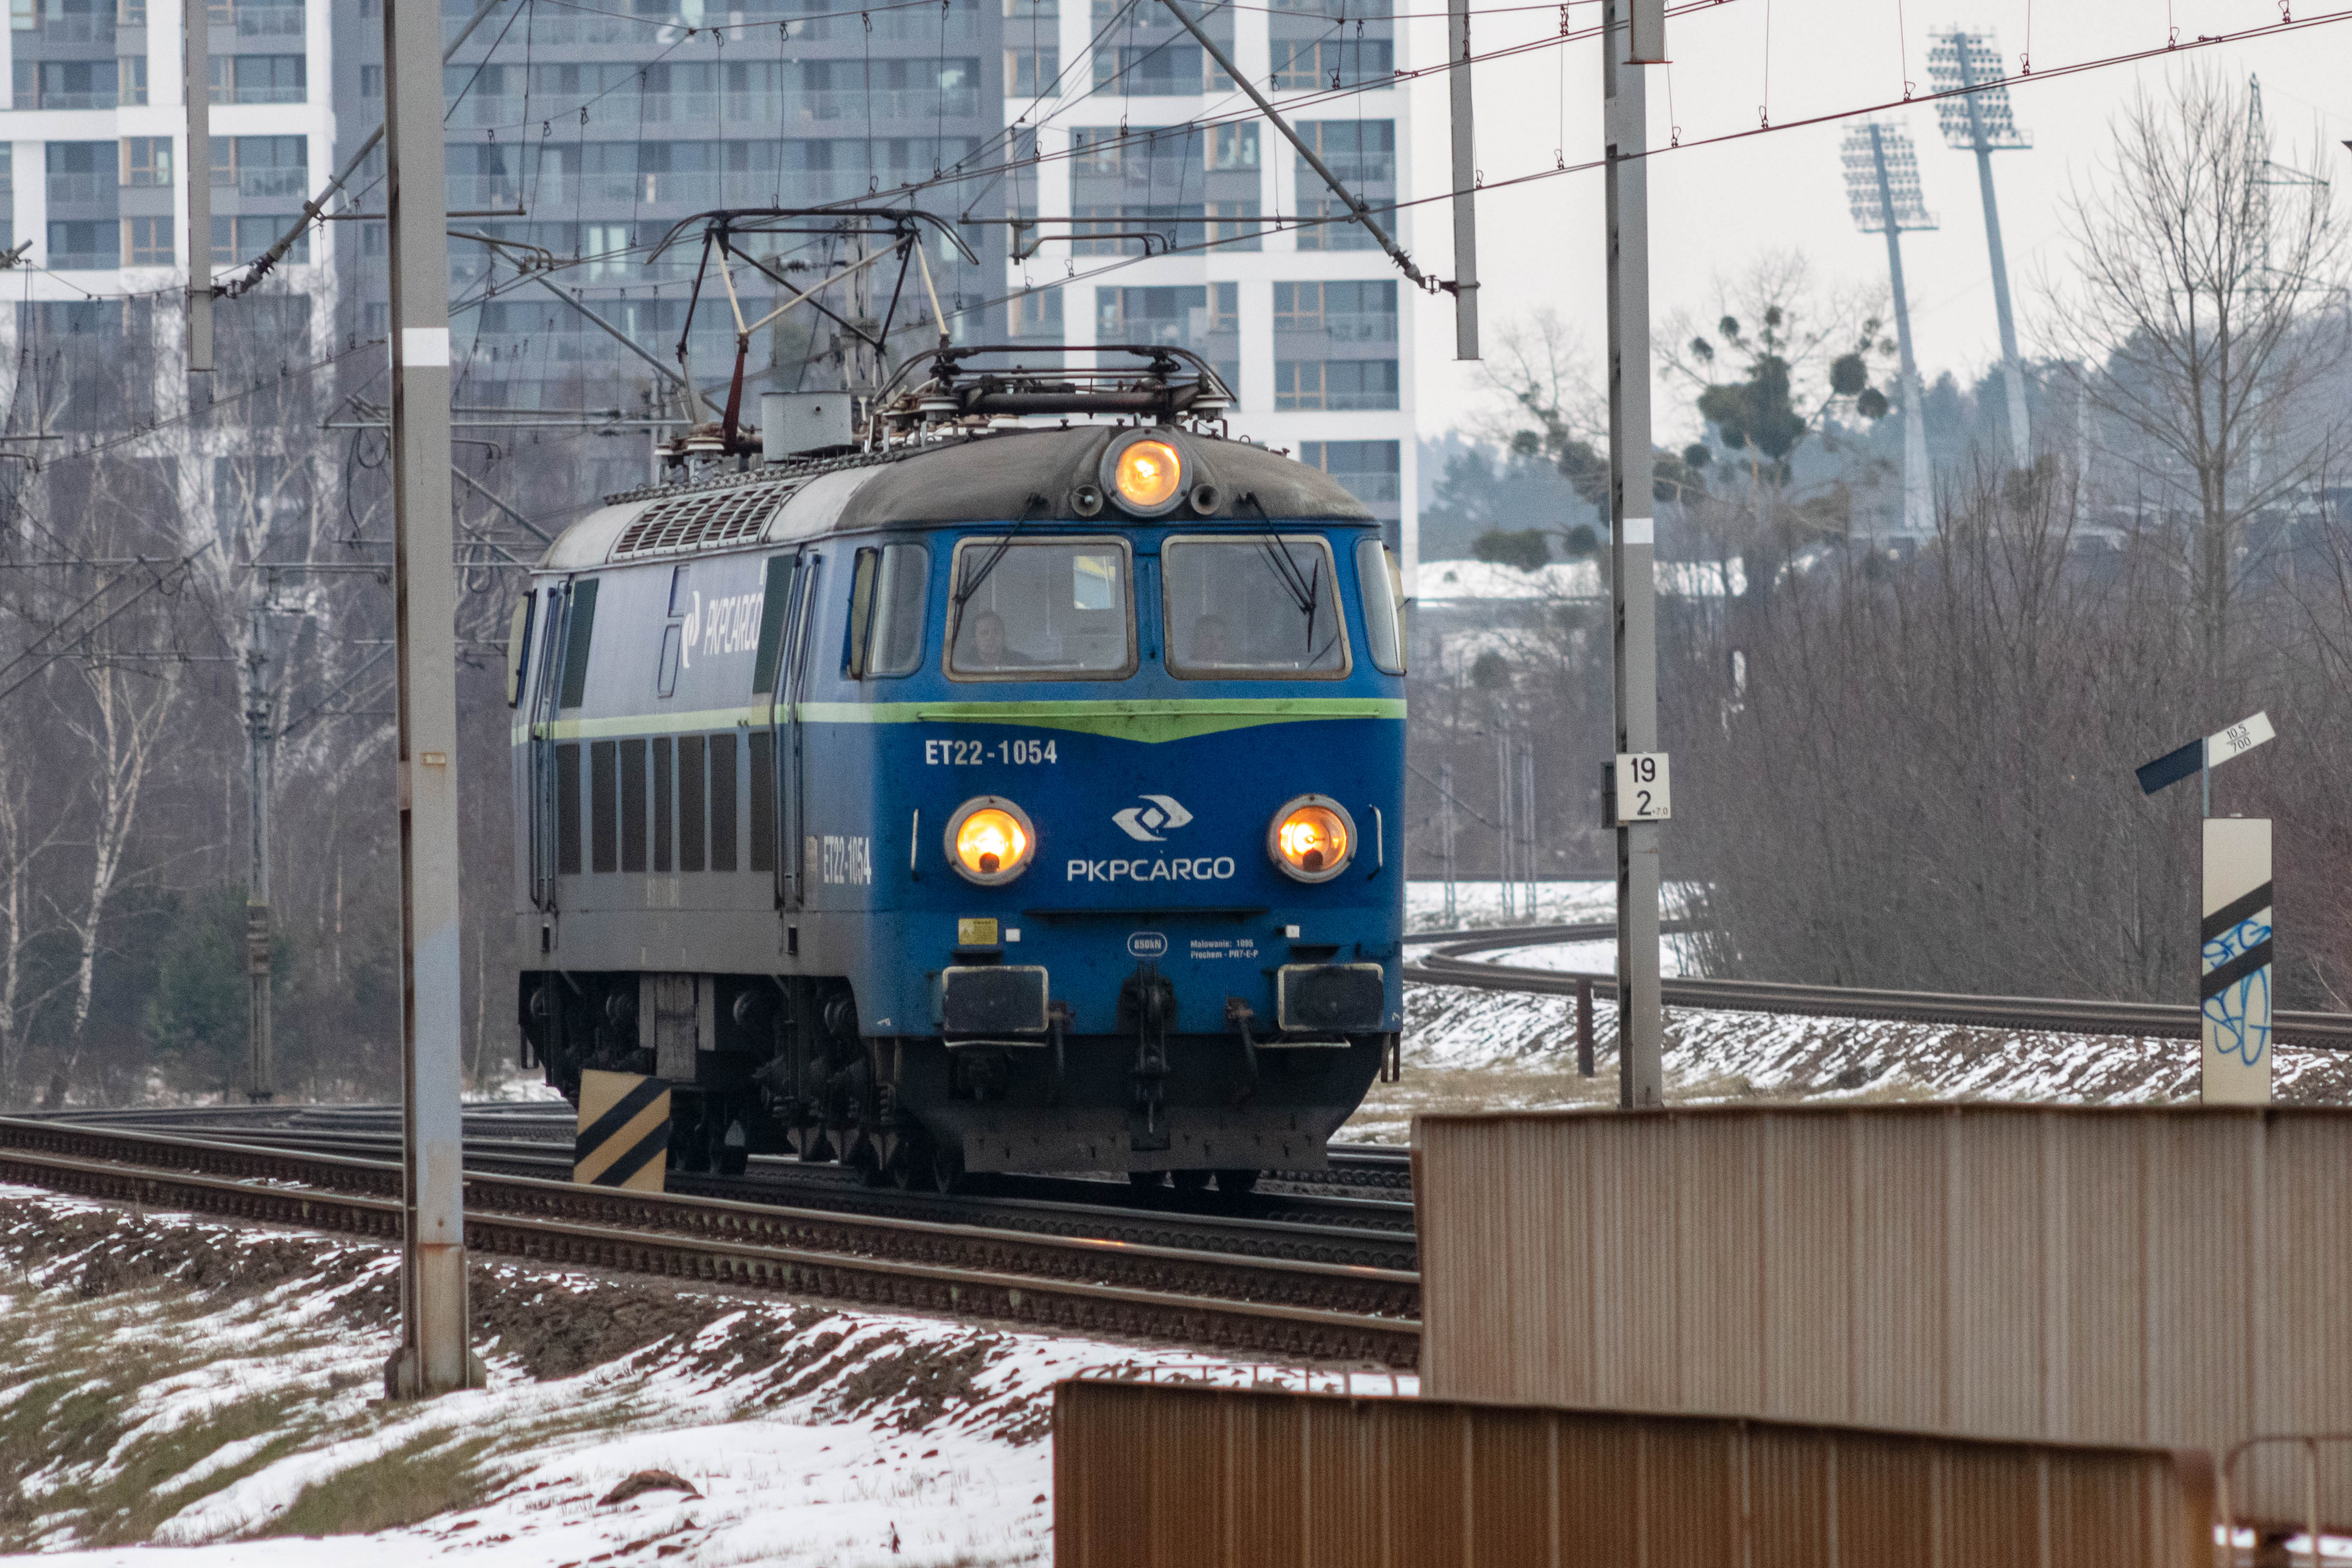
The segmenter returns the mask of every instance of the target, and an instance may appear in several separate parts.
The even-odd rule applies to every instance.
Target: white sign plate
[[[2241,755],[2273,739],[2275,732],[2265,712],[2259,712],[2250,718],[2209,736],[2206,741],[2206,760],[2209,767]]]
[[[2274,913],[2273,907],[2272,822],[2267,818],[2206,818],[2204,821],[2200,987],[2202,1046],[2201,1100],[2208,1104],[2269,1104],[2273,1100],[2272,994]]]
[[[1671,817],[1669,760],[1666,752],[1619,754],[1615,758],[1616,826],[1667,820]]]

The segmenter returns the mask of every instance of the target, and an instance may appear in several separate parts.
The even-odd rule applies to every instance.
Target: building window
[[[1196,44],[1098,47],[1093,52],[1095,89],[1122,96],[1189,96],[1233,90],[1234,83]]]
[[[48,224],[48,268],[58,270],[108,270],[120,266],[119,231],[116,220],[53,221]]]
[[[1063,294],[1060,288],[1032,289],[1015,296],[1009,303],[1010,331],[1013,338],[1054,342],[1061,342],[1065,332]]]
[[[1332,89],[1388,79],[1392,75],[1393,46],[1390,39],[1347,37],[1307,40],[1271,39],[1275,87],[1280,89]]]
[[[1333,343],[1393,343],[1398,339],[1398,306],[1395,282],[1391,280],[1276,282],[1273,291],[1275,331],[1283,334],[1311,334]]]
[[[1391,509],[1401,504],[1401,443],[1393,441],[1305,441],[1300,447],[1302,461],[1328,474],[1358,499],[1374,509]]]
[[[218,137],[211,141],[211,184],[215,187],[235,187],[243,197],[299,204],[308,195],[307,137],[298,135]]]
[[[383,68],[380,65],[362,65],[360,71],[361,88],[363,98],[382,99],[384,92],[384,78]]]
[[[1276,360],[1276,408],[1279,411],[1352,411],[1393,410],[1400,406],[1397,360]]]
[[[171,137],[135,137],[123,139],[122,147],[123,185],[143,188],[168,188],[173,185],[173,142]]]
[[[1061,68],[1058,44],[1027,47],[1008,47],[1004,52],[1005,79],[1004,91],[1007,99],[1030,99],[1058,96],[1058,82]]]
[[[1238,283],[1223,282],[1208,285],[1097,289],[1097,342],[1184,348],[1206,360],[1229,388],[1238,392]]]
[[[1394,126],[1391,121],[1300,122],[1298,132],[1334,172],[1377,211],[1394,196],[1395,165]],[[1375,248],[1375,241],[1302,158],[1295,163],[1300,216],[1328,220],[1302,226],[1296,244],[1300,250],[1333,251]]]
[[[116,61],[36,61],[18,59],[13,65],[15,107],[18,109],[111,109],[118,106],[117,65]]]
[[[232,57],[213,56],[209,59],[211,103],[260,104],[305,102],[307,88],[307,61],[300,55],[239,55]]]
[[[115,143],[93,142],[51,142],[45,146],[47,200],[51,207],[100,205],[110,209],[117,201],[118,155]]]
[[[1211,202],[1205,203],[1206,239],[1210,244],[1229,250],[1254,251],[1261,249],[1262,216],[1260,203],[1256,198]]]
[[[123,27],[143,27],[148,24],[146,0],[118,0],[117,12],[117,26]]]
[[[253,258],[277,242],[289,226],[286,216],[247,216],[235,217],[215,215],[212,219],[213,263],[216,266],[236,265]],[[288,264],[306,264],[310,259],[310,231],[306,226],[289,248],[283,259]]]
[[[1254,170],[1259,166],[1259,126],[1252,123],[1223,124],[1210,127],[1204,139],[1205,163],[1207,172]]]
[[[131,217],[121,220],[123,229],[121,247],[124,261],[127,266],[172,266],[176,262],[173,240],[173,219],[168,216]]]

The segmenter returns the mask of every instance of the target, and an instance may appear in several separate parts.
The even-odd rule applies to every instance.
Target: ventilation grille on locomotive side
[[[687,495],[653,503],[629,524],[612,551],[611,559],[616,561],[669,552],[712,549],[756,539],[772,515],[796,486],[772,485]]]

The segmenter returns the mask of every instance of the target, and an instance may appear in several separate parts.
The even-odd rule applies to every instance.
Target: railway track
[[[468,1169],[465,1194],[467,1246],[476,1251],[544,1265],[591,1268],[782,1291],[877,1309],[920,1310],[1064,1332],[1112,1333],[1260,1356],[1413,1366],[1418,1356],[1418,1276],[1408,1269],[1272,1257],[684,1194],[640,1194],[507,1172]],[[399,1163],[245,1138],[231,1125],[204,1138],[57,1119],[0,1119],[0,1178],[100,1199],[393,1240],[402,1225]]]
[[[1954,1024],[1991,1027],[2194,1039],[2200,1035],[2199,1010],[2192,1005],[1948,994],[1736,980],[1668,978],[1662,984],[1663,998],[1668,1005],[1727,1010]],[[1614,926],[1587,924],[1498,930],[1475,933],[1428,933],[1406,940],[1430,945],[1428,952],[1404,966],[1405,978],[1427,984],[1571,996],[1586,982],[1598,997],[1614,998],[1613,975],[1585,975],[1484,962],[1473,955],[1502,949],[1613,937]],[[2282,1010],[2273,1016],[2273,1037],[2279,1045],[2307,1049],[2352,1051],[2352,1014]]]

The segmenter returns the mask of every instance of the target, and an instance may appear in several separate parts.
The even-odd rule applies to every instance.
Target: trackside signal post
[[[1642,65],[1664,62],[1664,0],[1604,0],[1603,61],[1613,647],[1614,748],[1620,762],[1657,753],[1652,441],[1646,198],[1646,91]],[[1610,814],[1616,837],[1620,1105],[1627,1110],[1663,1104],[1659,922],[1659,821],[1629,817],[1622,795]]]
[[[2272,825],[2270,819],[2211,816],[2210,769],[2275,738],[2265,712],[2250,718],[2143,764],[2136,773],[2144,794],[2152,795],[2195,773],[2202,787],[2200,927],[2199,989],[2201,1046],[2200,1097],[2205,1103],[2266,1104],[2271,1102],[2273,948]]]
[[[481,1384],[483,1372],[467,1347],[467,1292],[462,1212],[458,846],[449,353],[441,22],[438,0],[388,0],[383,8],[390,278],[391,428],[394,497],[398,766],[402,891],[404,1206],[402,1345],[387,1366],[387,1394],[415,1398]]]

